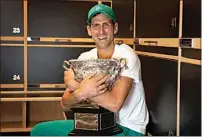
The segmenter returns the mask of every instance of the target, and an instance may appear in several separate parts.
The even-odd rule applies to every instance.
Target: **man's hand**
[[[64,71],[64,82],[68,89],[72,92],[78,88],[80,84],[79,82],[75,81],[74,77],[75,79],[74,73],[72,69],[68,69],[68,71]]]
[[[100,95],[95,97],[89,98],[90,101],[103,107],[113,112],[119,112],[119,111],[122,107],[132,87],[133,83],[133,79],[128,77],[121,76],[119,79],[117,79],[113,85],[113,86],[112,90],[104,92],[105,93],[101,94]]]
[[[80,100],[93,97],[97,96],[104,93],[106,91],[107,91],[108,84],[106,82],[109,77],[109,75],[103,74],[99,74],[101,75],[97,75],[92,77],[88,77],[84,78],[82,82],[81,82],[79,87],[74,94],[75,94],[75,97],[79,100]]]

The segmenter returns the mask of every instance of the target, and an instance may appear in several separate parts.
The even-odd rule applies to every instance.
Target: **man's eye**
[[[110,25],[106,23],[106,24],[103,25],[106,27],[110,26]]]
[[[99,26],[99,24],[94,24],[93,26],[94,28],[98,28]]]
[[[104,26],[106,28],[110,27],[112,25],[109,23],[105,23]]]

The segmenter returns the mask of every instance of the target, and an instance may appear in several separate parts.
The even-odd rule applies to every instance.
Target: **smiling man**
[[[63,95],[61,103],[64,110],[68,110],[74,105],[84,99],[87,99],[117,114],[116,116],[117,126],[121,128],[124,131],[116,136],[140,136],[145,134],[147,124],[149,119],[148,112],[145,100],[144,90],[143,85],[141,78],[141,66],[140,61],[138,57],[132,48],[125,44],[118,45],[114,43],[114,36],[118,31],[118,24],[114,13],[111,7],[102,4],[98,4],[91,8],[88,14],[87,24],[87,29],[89,36],[92,36],[92,38],[95,42],[96,48],[93,49],[87,52],[82,53],[79,57],[79,59],[104,59],[117,58],[115,59],[125,58],[127,63],[128,69],[124,69],[120,74],[120,78],[116,80],[113,86],[111,91],[106,90],[108,85],[104,84],[108,77],[109,76],[104,75],[100,75],[90,78],[86,78],[80,82],[80,83],[74,80],[74,72],[70,69],[64,72],[64,79],[65,83],[68,87]],[[31,135],[36,136],[38,135],[41,136],[45,135],[50,136],[58,136],[60,135],[65,136],[73,130],[74,125],[72,120],[55,120],[57,121],[44,122],[39,124],[35,126],[31,132]]]

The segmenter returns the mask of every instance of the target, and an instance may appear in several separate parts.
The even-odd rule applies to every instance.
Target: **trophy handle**
[[[63,63],[63,67],[66,71],[67,70],[70,68],[70,63],[69,62],[65,60]]]
[[[121,58],[120,61],[121,68],[126,67],[126,59],[125,58]]]
[[[120,64],[121,68],[129,69],[128,68],[127,63],[125,58],[121,58],[120,60]]]

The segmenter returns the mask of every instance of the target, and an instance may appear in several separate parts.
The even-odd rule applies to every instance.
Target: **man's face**
[[[94,40],[97,47],[103,49],[101,48],[106,48],[110,46],[112,43],[114,39],[114,34],[116,34],[118,30],[118,25],[116,22],[113,26],[112,22],[106,15],[102,14],[99,14],[94,17],[93,17],[91,21],[91,25],[87,27],[88,31],[88,33],[91,37],[92,35],[93,40]]]

